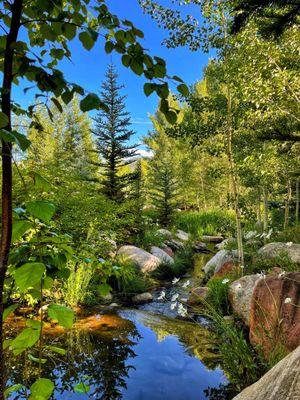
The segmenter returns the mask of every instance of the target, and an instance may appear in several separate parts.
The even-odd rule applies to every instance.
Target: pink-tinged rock
[[[238,266],[235,265],[234,262],[230,261],[228,262],[224,262],[226,263],[222,264],[218,271],[213,275],[213,278],[220,278],[229,275],[238,271]]]
[[[206,287],[198,287],[191,289],[191,291],[188,300],[188,304],[191,305],[201,304],[202,300],[205,299],[208,293],[208,288]]]
[[[231,283],[229,287],[229,300],[231,304],[233,310],[236,315],[243,320],[246,325],[249,325],[250,312],[252,297],[255,285],[259,278],[256,274],[254,275],[247,275]]]
[[[260,278],[255,285],[251,302],[249,326],[250,328],[250,341],[255,346],[260,345],[267,358],[273,350],[280,347],[285,351],[290,352],[300,345],[300,272],[291,272],[283,275],[268,275],[264,278]]]
[[[144,250],[134,246],[126,245],[127,246],[123,246],[118,250],[118,254],[122,254],[123,255],[141,270],[142,272],[147,273],[154,271],[161,263],[161,261],[159,258]]]

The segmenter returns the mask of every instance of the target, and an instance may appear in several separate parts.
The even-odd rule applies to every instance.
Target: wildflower
[[[182,286],[183,288],[187,288],[190,284],[190,282],[188,279]]]
[[[157,299],[158,300],[164,300],[166,297],[166,292],[164,291],[162,291]]]
[[[242,289],[242,285],[240,283],[235,286],[237,290],[238,290]]]
[[[222,280],[222,284],[225,284],[229,282],[229,279],[226,278]]]
[[[287,297],[284,302],[284,304],[288,304],[292,302],[292,299],[289,297]]]
[[[288,242],[287,241],[286,246],[291,247],[293,244],[293,242]]]
[[[177,308],[178,302],[177,301],[173,303],[172,302],[170,308],[171,310],[175,310],[176,306]]]
[[[278,276],[281,277],[285,275],[286,273],[287,272],[283,271],[281,273],[280,272]]]
[[[177,293],[173,295],[171,299],[171,302],[173,302],[177,300],[179,296],[179,294]]]
[[[101,258],[100,258],[97,260],[101,263],[105,263],[105,259]]]
[[[181,302],[186,303],[188,302],[188,298],[181,298]]]
[[[243,265],[241,265],[240,268],[243,269],[246,267]]]
[[[183,317],[185,317],[187,314],[187,308],[185,307],[180,303],[178,306],[178,314]]]
[[[180,281],[180,278],[176,278],[176,277],[172,280],[172,284],[174,285]]]

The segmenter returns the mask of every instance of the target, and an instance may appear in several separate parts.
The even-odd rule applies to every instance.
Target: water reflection
[[[77,325],[77,329],[67,334],[56,335],[52,333],[47,336],[47,343],[68,349],[68,357],[56,356],[43,365],[42,376],[55,380],[56,390],[53,399],[84,399],[115,400],[123,399],[134,400],[201,400],[206,398],[204,391],[209,387],[216,388],[225,381],[223,373],[218,367],[219,362],[213,350],[214,345],[211,341],[208,331],[189,322],[178,321],[137,310],[133,311],[124,311],[119,315],[98,315],[89,317]],[[13,383],[22,383],[28,387],[38,376],[38,367],[28,360],[28,355],[24,354],[16,359],[8,357],[7,362],[9,381]],[[74,393],[74,386],[81,382],[91,387],[88,393]],[[13,399],[25,399],[24,394],[10,398]]]

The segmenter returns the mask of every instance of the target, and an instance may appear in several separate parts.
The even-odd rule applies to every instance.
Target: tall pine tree
[[[103,178],[101,179],[102,191],[109,199],[120,202],[124,200],[126,190],[130,185],[134,175],[130,173],[122,174],[122,167],[132,163],[136,154],[136,145],[131,145],[127,143],[135,132],[130,129],[130,115],[126,110],[125,102],[126,96],[121,95],[120,92],[125,86],[118,84],[118,73],[114,64],[110,64],[105,75],[106,79],[102,82],[100,95],[101,99],[109,108],[105,111],[100,111],[95,119],[96,124],[93,132],[96,137],[97,151],[100,156],[100,163],[97,164],[102,168],[102,174]]]

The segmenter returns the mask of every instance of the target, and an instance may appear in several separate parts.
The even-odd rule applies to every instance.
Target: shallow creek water
[[[201,325],[160,315],[152,311],[127,309],[116,311],[101,311],[81,317],[73,330],[67,333],[48,330],[46,337],[47,344],[63,347],[68,350],[67,356],[59,356],[52,359],[42,366],[43,370],[42,376],[55,380],[55,390],[54,399],[150,400],[199,400],[209,398],[205,391],[209,388],[216,388],[225,383],[226,379],[213,350],[214,346],[211,333]],[[34,363],[28,362],[28,354],[23,354],[16,359],[9,357],[7,361],[7,370],[10,383],[24,383],[28,388],[38,375],[38,366],[33,366]],[[91,387],[88,393],[75,393],[73,387],[81,382]],[[9,397],[13,399],[27,398],[21,395]]]

